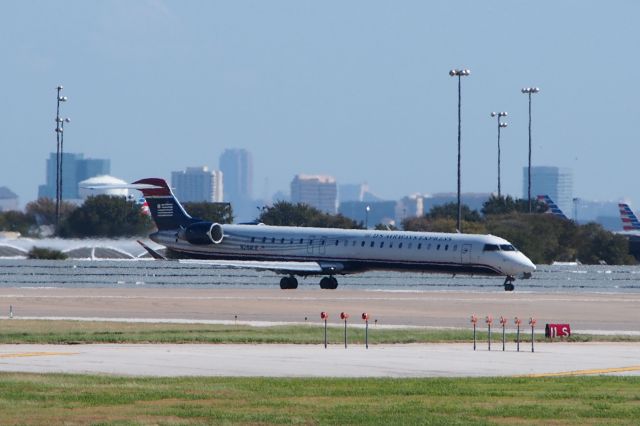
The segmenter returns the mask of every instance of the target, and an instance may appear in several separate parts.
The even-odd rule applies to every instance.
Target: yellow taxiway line
[[[580,370],[560,372],[531,374],[526,375],[516,376],[517,377],[539,378],[544,377],[555,377],[570,376],[593,375],[615,373],[635,371],[640,371],[640,365],[635,366],[621,367],[614,368],[596,369]]]
[[[80,353],[66,352],[24,352],[22,353],[14,353],[0,354],[0,358],[12,358],[29,357],[46,356],[69,355],[76,355]]]

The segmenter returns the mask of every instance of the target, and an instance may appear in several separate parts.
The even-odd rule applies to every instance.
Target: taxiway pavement
[[[0,345],[0,371],[12,372],[104,374],[140,376],[253,376],[276,377],[413,377],[544,376],[612,374],[619,375],[640,375],[640,343],[539,343],[532,354],[530,345],[522,344],[520,353],[515,351],[515,345],[511,344],[504,353],[495,341],[492,352],[482,345],[474,352],[471,344],[436,344],[376,345],[366,349],[362,346],[351,346],[346,349],[342,346],[334,345],[326,349],[321,345],[272,345],[178,344],[101,344],[68,346],[54,345]]]
[[[208,322],[213,321],[262,322],[266,323],[319,322],[320,311],[328,311],[330,323],[340,324],[339,312],[348,312],[354,317],[366,311],[378,325],[433,327],[469,327],[469,316],[474,313],[481,318],[488,315],[509,317],[511,325],[515,315],[527,321],[529,317],[535,317],[542,326],[546,323],[570,323],[573,331],[577,333],[592,332],[628,334],[640,334],[640,294],[563,293],[483,292],[407,292],[385,291],[297,289],[284,291],[272,288],[265,289],[91,288],[0,288],[0,314],[7,315],[11,305],[16,318],[92,318]]]

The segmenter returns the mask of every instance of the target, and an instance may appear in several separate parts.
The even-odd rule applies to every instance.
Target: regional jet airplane
[[[148,204],[158,231],[150,235],[150,239],[185,257],[214,265],[274,271],[285,276],[280,281],[281,289],[295,289],[299,285],[296,276],[325,275],[319,282],[322,289],[335,289],[339,285],[335,276],[373,270],[411,271],[498,276],[505,276],[504,287],[507,292],[514,289],[513,281],[517,277],[529,277],[536,267],[527,257],[506,240],[490,235],[389,231],[355,230],[258,225],[220,224],[193,218],[186,212],[163,179],[149,178],[132,183],[131,187],[141,190]]]

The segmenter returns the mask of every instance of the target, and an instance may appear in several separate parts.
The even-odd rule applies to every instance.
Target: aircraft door
[[[320,240],[320,244],[318,248],[319,254],[324,255],[326,252],[326,237],[324,237]]]
[[[307,253],[311,255],[312,253],[313,255],[314,244],[314,240],[312,239],[310,239],[307,245]]]
[[[466,264],[471,263],[471,259],[472,245],[470,244],[463,244],[461,248],[461,263]]]

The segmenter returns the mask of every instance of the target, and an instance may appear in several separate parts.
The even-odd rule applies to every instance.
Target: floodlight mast
[[[531,99],[531,95],[539,92],[541,90],[537,87],[529,87],[525,88],[521,88],[521,92],[528,95],[528,112],[529,116],[528,135],[529,142],[528,145],[528,205],[529,213],[533,212],[532,211],[531,184],[531,161],[532,139],[532,128]]]
[[[497,166],[498,168],[498,198],[501,198],[501,146],[500,144],[501,128],[507,128],[507,122],[501,122],[501,117],[505,117],[509,114],[506,112],[492,112],[490,117],[497,117],[497,136],[498,158]]]
[[[62,158],[61,154],[62,150],[62,136],[64,124],[62,119],[60,119],[60,103],[68,100],[67,96],[61,96],[61,92],[63,89],[63,85],[58,85],[56,89],[57,91],[56,125],[56,130],[55,128],[56,136],[56,185],[55,222],[56,234],[58,230],[60,213],[61,189],[61,176]]]
[[[461,217],[462,213],[461,204],[461,77],[470,75],[470,69],[453,69],[448,72],[451,77],[458,77],[458,136],[457,145],[458,149],[457,162],[457,222],[456,227],[458,232],[462,232]]]

